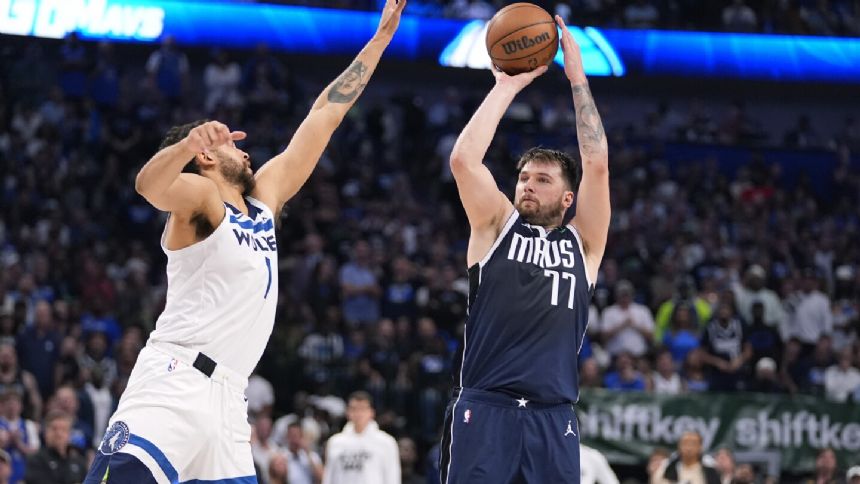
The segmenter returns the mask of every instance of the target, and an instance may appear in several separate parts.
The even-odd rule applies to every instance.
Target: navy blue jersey
[[[540,402],[551,403],[576,402],[579,394],[577,358],[586,329],[592,288],[585,269],[583,249],[579,235],[570,224],[547,232],[543,227],[527,224],[514,209],[494,245],[484,259],[469,269],[470,294],[468,315],[455,383],[459,387],[499,392]]]

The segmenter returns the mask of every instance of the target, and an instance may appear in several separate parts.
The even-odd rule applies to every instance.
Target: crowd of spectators
[[[669,484],[679,482],[727,483],[734,484],[774,484],[786,481],[779,476],[771,474],[766,467],[750,462],[739,461],[730,448],[721,447],[711,454],[705,453],[701,435],[695,431],[684,432],[679,440],[676,452],[672,453],[667,448],[656,447],[648,459],[647,470],[649,484]],[[832,484],[836,483],[855,484],[860,483],[860,464],[845,469],[845,462],[841,462],[833,448],[825,447],[818,451],[815,460],[814,471],[810,479],[800,481],[805,484],[816,483]]]
[[[208,116],[250,133],[245,148],[256,167],[283,148],[321,85],[297,76],[288,64],[262,46],[239,62],[218,51],[207,64],[195,64],[169,39],[147,57],[117,54],[115,45],[83,43],[71,36],[60,44],[7,40],[0,44],[0,181],[0,445],[11,458],[0,458],[0,480],[6,471],[15,479],[61,468],[70,477],[97,444],[165,299],[164,257],[158,243],[165,218],[134,192],[134,176],[169,126]],[[688,115],[662,104],[635,126],[617,125],[605,114],[611,149],[613,217],[608,246],[597,284],[582,362],[582,386],[668,393],[723,391],[810,393],[837,401],[860,401],[860,245],[860,172],[853,160],[860,134],[851,119],[839,133],[814,133],[810,122],[787,133],[770,133],[733,107],[723,121],[693,105]],[[371,85],[365,98],[349,114],[308,183],[286,208],[279,233],[281,288],[274,334],[248,390],[256,453],[267,467],[314,466],[327,437],[341,428],[349,392],[364,389],[374,398],[379,426],[399,439],[403,472],[415,483],[424,472],[428,449],[437,441],[450,385],[451,366],[465,318],[467,283],[464,263],[468,229],[446,161],[454,139],[484,93],[452,90],[382,95]],[[520,99],[508,113],[486,160],[505,191],[511,192],[517,154],[538,142],[576,153],[569,92]],[[787,182],[778,160],[759,159],[730,175],[713,160],[695,159],[678,166],[664,161],[660,145],[641,144],[642,139],[744,146],[754,142],[822,152],[836,159],[821,198],[807,178]]]
[[[552,12],[562,15],[568,24],[641,29],[672,29],[741,32],[754,32],[835,36],[860,36],[860,3],[856,0],[604,0],[534,0],[533,2]],[[497,11],[511,2],[496,0],[410,0],[410,12],[420,15],[488,19]],[[261,0],[262,3],[297,4],[336,8],[375,10],[383,3],[379,0]]]

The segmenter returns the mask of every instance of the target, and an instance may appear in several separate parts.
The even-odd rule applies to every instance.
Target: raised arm
[[[406,0],[387,0],[383,10],[377,32],[360,52],[350,66],[321,93],[314,103],[309,114],[299,126],[286,149],[267,162],[256,174],[256,187],[252,195],[270,207],[277,214],[282,207],[300,188],[310,176],[332,135],[363,90],[377,66],[384,51],[391,41],[399,23]]]
[[[564,71],[571,85],[576,115],[577,135],[582,161],[582,178],[577,193],[576,214],[572,222],[582,236],[590,279],[596,281],[597,271],[605,250],[611,213],[609,189],[608,147],[603,125],[591,94],[584,71],[579,47],[561,17],[555,16],[562,33],[561,43],[564,54]]]
[[[530,72],[511,76],[494,69],[496,83],[460,134],[451,153],[450,162],[451,170],[456,182],[461,200],[472,230],[467,257],[469,267],[482,259],[501,230],[507,216],[513,209],[512,203],[499,189],[491,173],[483,163],[483,159],[493,138],[502,117],[517,94],[537,77],[548,69],[544,66]]]

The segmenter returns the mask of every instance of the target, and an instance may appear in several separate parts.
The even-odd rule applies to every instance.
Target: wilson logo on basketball
[[[521,50],[527,49],[550,40],[550,33],[545,32],[533,37],[523,36],[519,39],[517,39],[504,43],[502,46],[506,54],[512,54]]]

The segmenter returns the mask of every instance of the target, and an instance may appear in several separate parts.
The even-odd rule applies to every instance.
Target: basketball
[[[531,71],[552,61],[556,55],[559,41],[556,23],[550,14],[539,6],[529,3],[514,3],[498,11],[488,24],[486,38],[486,47],[493,64],[502,71],[510,75]]]

